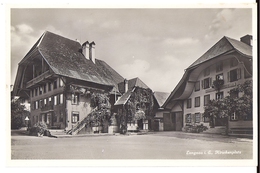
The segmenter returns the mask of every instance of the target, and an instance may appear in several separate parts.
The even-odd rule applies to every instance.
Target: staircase
[[[74,135],[78,134],[79,132],[80,131],[84,128],[87,123],[88,120],[87,119],[91,114],[92,113],[98,109],[98,107],[95,108],[83,119],[75,124],[72,128],[73,129],[71,129],[67,131],[67,134]]]

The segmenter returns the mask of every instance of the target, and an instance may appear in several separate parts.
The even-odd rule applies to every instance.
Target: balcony
[[[45,79],[51,76],[52,75],[50,71],[49,70],[36,77],[26,83],[26,88],[29,88],[38,83],[39,83]]]
[[[41,108],[42,113],[43,112],[46,112],[53,111],[53,105],[47,105]]]
[[[218,79],[214,81],[213,80],[213,85],[211,86],[217,90],[220,90],[221,88],[224,84],[224,80],[222,79]]]

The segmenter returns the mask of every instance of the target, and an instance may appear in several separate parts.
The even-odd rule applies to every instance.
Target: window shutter
[[[237,79],[241,79],[241,68],[238,68],[237,71]]]
[[[228,72],[227,75],[228,82],[230,82],[230,72]]]
[[[210,76],[209,81],[209,87],[213,86],[212,85],[212,78]]]
[[[191,122],[195,122],[195,114],[191,114]]]
[[[201,83],[201,88],[204,89],[204,80],[202,80]]]

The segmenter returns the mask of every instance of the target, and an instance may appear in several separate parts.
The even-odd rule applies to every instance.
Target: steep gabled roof
[[[117,105],[123,105],[127,102],[131,95],[132,91],[133,90],[128,90],[127,92],[122,95],[123,96],[119,98],[121,99],[118,99],[114,105],[116,106]]]
[[[77,41],[69,39],[53,33],[46,31],[37,41],[26,55],[20,62],[18,68],[14,89],[16,94],[18,94],[18,90],[21,80],[24,67],[21,64],[29,62],[33,56],[37,55],[44,59],[49,66],[51,70],[54,74],[71,78],[94,83],[109,86],[115,86],[116,91],[118,92],[118,83],[125,79],[119,74],[105,62],[101,60],[97,59],[94,64],[91,60],[86,59],[82,52],[82,48],[81,44]]]
[[[102,72],[92,61],[85,58],[81,51],[81,46],[79,42],[72,40],[66,38],[52,33],[47,31],[39,44],[38,49],[41,54],[55,74],[85,81],[106,85],[114,85],[112,81],[105,76]]]
[[[194,71],[192,70],[197,69],[198,69],[199,65],[203,63],[209,62],[209,60],[212,60],[222,55],[230,53],[233,51],[235,51],[241,54],[245,57],[250,58],[252,58],[252,47],[240,41],[239,41],[225,36],[221,39],[214,45],[205,53],[187,68],[183,76],[170,95],[162,106],[162,107],[166,107],[169,102],[173,99],[179,99],[180,95],[185,92],[185,87],[190,76]]]
[[[252,57],[252,47],[244,43],[234,39],[233,39],[225,36],[221,39],[206,52],[198,59],[188,67],[188,69],[198,65],[204,62],[223,54],[233,50],[235,50],[246,56]]]
[[[138,78],[135,78],[128,80],[128,90],[132,90],[134,87],[138,87],[146,89],[150,88],[146,85],[146,84],[137,77]],[[119,89],[120,93],[124,93],[124,82],[122,82],[118,84]]]
[[[96,65],[90,60],[86,59],[82,53],[81,46],[79,42],[66,38],[50,32],[46,31],[39,39],[27,54],[26,56],[36,49],[46,61],[55,74],[68,77],[100,84],[107,85],[115,85],[119,82],[123,81],[123,77],[121,76],[105,62],[101,60],[96,59]],[[25,60],[24,58],[21,62]]]
[[[97,67],[101,70],[104,75],[114,83],[117,89],[118,89],[118,85],[117,84],[124,81],[124,78],[117,72],[112,68],[104,61],[97,59],[96,58],[96,63]]]
[[[130,79],[128,82],[128,91],[126,92],[123,90],[125,89],[124,86],[124,82],[122,82],[118,84],[119,90],[120,93],[124,93],[120,99],[114,104],[117,105],[121,105],[125,104],[130,97],[132,92],[133,92],[136,87],[142,88],[145,89],[149,89],[149,87],[142,81],[137,77],[137,78]]]
[[[170,94],[171,93],[161,92],[156,92],[158,91],[154,92],[154,97],[156,100],[159,106],[160,108],[169,96]]]

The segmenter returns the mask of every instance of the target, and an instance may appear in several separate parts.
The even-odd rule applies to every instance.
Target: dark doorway
[[[141,130],[143,130],[143,119],[141,119],[137,121],[138,128]]]
[[[176,112],[174,113],[175,115],[175,131],[182,131],[183,123],[183,121],[182,112]]]
[[[154,128],[153,126],[154,131],[159,131],[159,120],[154,120],[154,124],[153,122]]]

